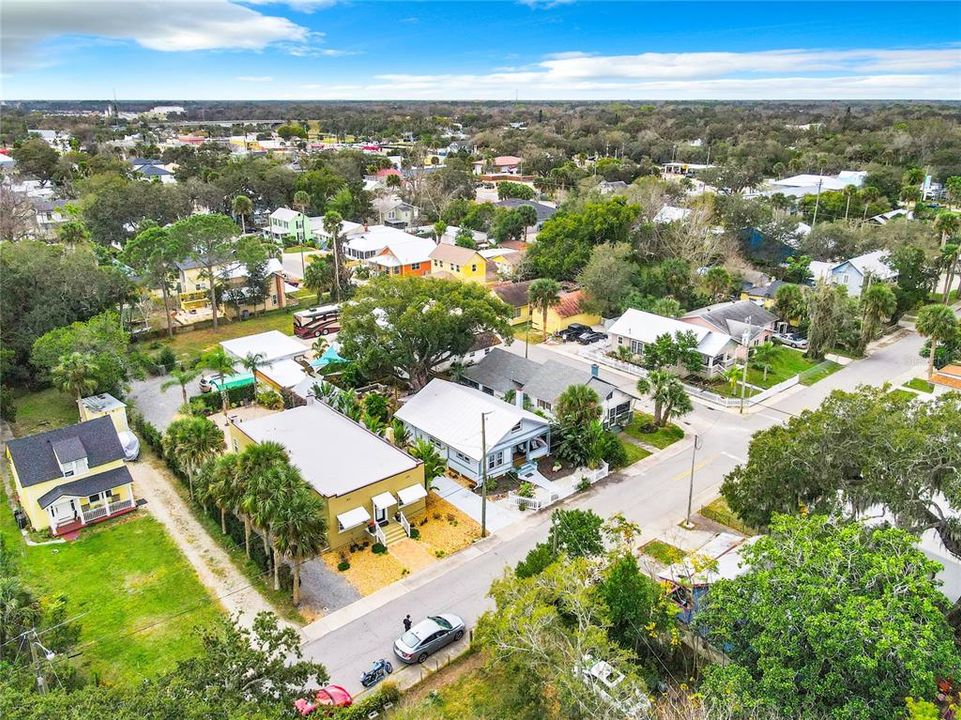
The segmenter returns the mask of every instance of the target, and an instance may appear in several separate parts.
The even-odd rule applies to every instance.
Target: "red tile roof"
[[[552,308],[562,317],[570,317],[581,312],[581,303],[583,296],[583,290],[575,290],[561,295],[559,301]]]

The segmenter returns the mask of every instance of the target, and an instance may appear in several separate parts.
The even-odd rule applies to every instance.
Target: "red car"
[[[313,700],[302,698],[295,701],[294,706],[301,716],[306,716],[311,714],[321,707],[350,707],[352,704],[352,697],[346,689],[338,685],[329,685],[318,690]]]

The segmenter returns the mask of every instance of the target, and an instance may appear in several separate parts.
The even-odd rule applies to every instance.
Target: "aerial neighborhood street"
[[[692,3],[529,0],[405,3],[298,0],[5,0],[0,8],[5,93],[0,103],[0,719],[5,720],[879,720],[955,720],[961,707],[961,113],[958,3]]]

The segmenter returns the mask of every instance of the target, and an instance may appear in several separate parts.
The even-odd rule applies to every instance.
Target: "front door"
[[[51,514],[55,525],[73,520],[77,515],[75,504],[73,499],[62,500],[53,505]]]
[[[385,523],[387,520],[387,508],[380,508],[375,506],[374,511],[374,515],[375,521],[379,524]]]

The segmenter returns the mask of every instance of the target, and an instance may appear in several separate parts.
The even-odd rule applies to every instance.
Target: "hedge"
[[[227,390],[227,397],[229,406],[234,406],[254,401],[255,397],[254,384],[249,384],[241,387],[231,388]],[[198,401],[202,403],[208,409],[209,414],[220,412],[222,408],[222,401],[220,391],[213,391],[208,393],[193,396],[189,398],[189,402]]]

